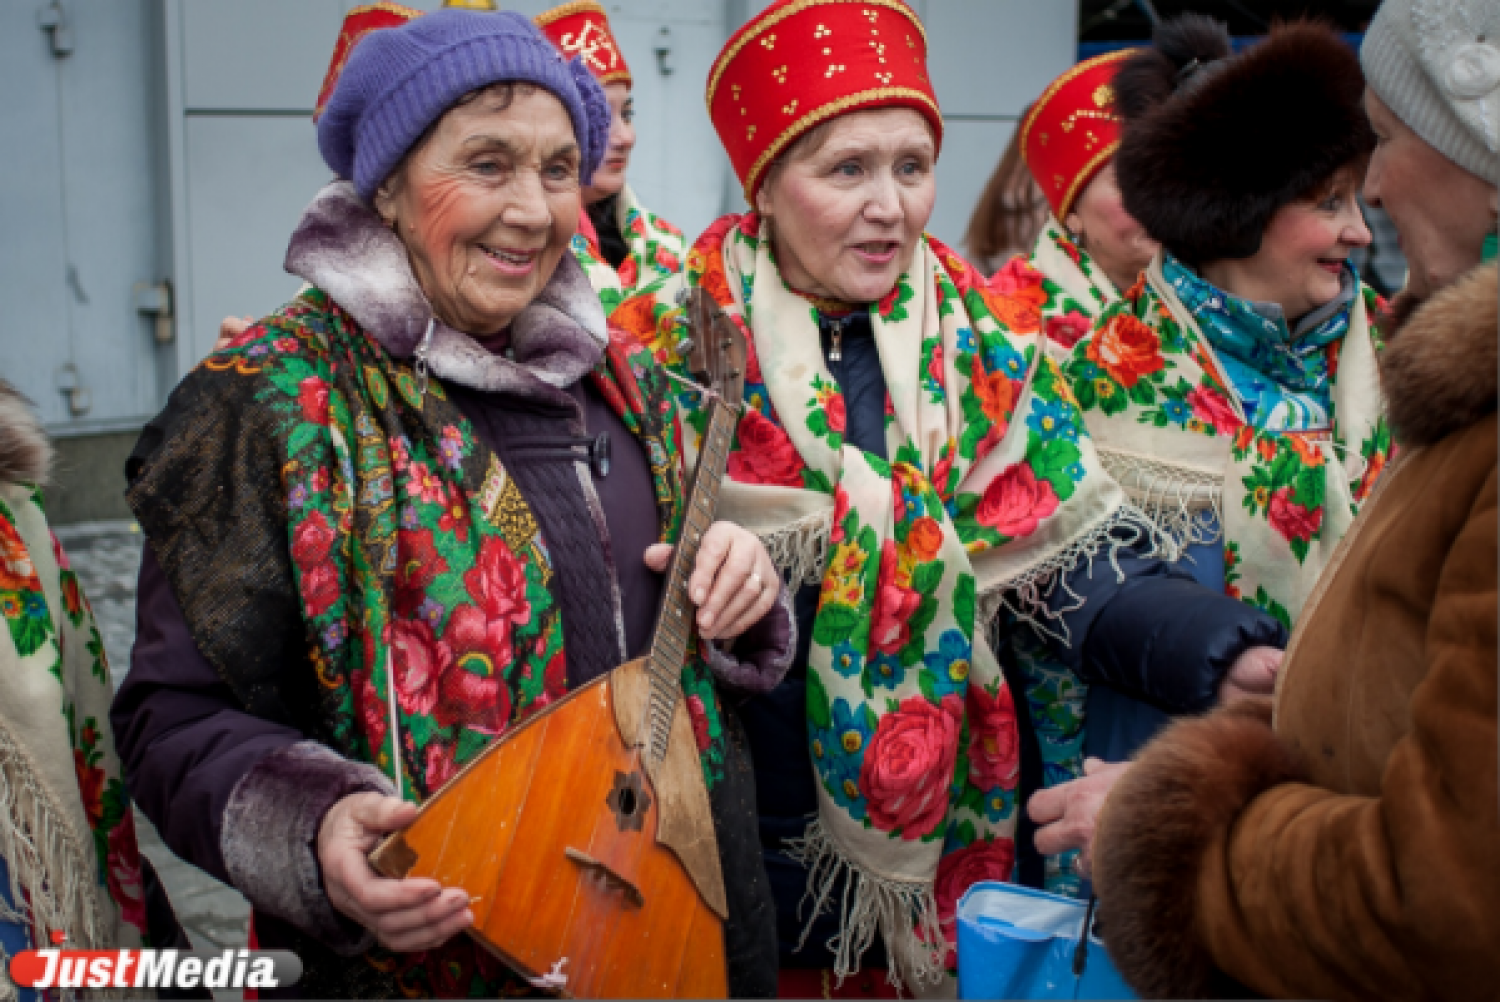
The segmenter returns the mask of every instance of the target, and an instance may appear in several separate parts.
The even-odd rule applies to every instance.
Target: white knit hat
[[[1500,0],[1385,0],[1370,25],[1361,50],[1361,63],[1369,85],[1400,120],[1452,161],[1484,179],[1500,183]]]

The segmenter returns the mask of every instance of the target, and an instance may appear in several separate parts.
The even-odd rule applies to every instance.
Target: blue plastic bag
[[[1091,934],[1081,951],[1079,947],[1085,924],[1092,917],[1084,902],[1008,883],[984,882],[973,885],[960,900],[957,911],[957,953],[960,999],[1138,999],[1120,976],[1101,941]]]

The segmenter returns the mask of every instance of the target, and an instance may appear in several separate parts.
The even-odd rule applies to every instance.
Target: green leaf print
[[[857,610],[849,606],[834,603],[821,606],[815,619],[813,640],[820,645],[830,647],[836,644],[850,639],[861,619]]]
[[[945,566],[942,560],[936,560],[920,565],[914,569],[912,576],[912,589],[924,595],[932,595],[940,587],[945,570]]]
[[[969,574],[961,574],[955,584],[952,601],[954,614],[966,638],[972,642],[975,613],[976,591],[975,577]]]
[[[1249,600],[1249,604],[1265,612],[1283,624],[1289,630],[1293,629],[1290,614],[1286,608],[1271,598],[1264,587],[1260,586],[1253,597]]]

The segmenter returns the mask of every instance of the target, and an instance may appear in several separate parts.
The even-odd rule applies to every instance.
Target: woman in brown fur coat
[[[1429,5],[1420,0],[1387,0],[1362,48],[1369,114],[1380,141],[1365,182],[1366,200],[1392,213],[1411,267],[1400,325],[1382,359],[1382,380],[1400,449],[1307,603],[1283,663],[1274,703],[1243,704],[1173,726],[1127,766],[1112,766],[1032,799],[1039,849],[1048,853],[1081,845],[1092,858],[1101,932],[1125,978],[1146,997],[1184,997],[1253,991],[1275,996],[1338,998],[1495,998],[1500,984],[1500,800],[1497,796],[1497,270],[1479,259],[1493,254],[1500,156],[1493,106],[1500,101],[1500,8],[1475,0]]]

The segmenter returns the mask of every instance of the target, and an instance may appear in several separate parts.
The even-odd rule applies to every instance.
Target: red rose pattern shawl
[[[910,270],[870,314],[889,389],[886,420],[889,463],[844,443],[844,401],[823,360],[815,309],[781,280],[761,221],[754,215],[722,218],[693,246],[686,275],[655,294],[627,299],[611,320],[640,337],[666,366],[680,366],[672,348],[681,337],[674,294],[687,282],[705,288],[748,333],[752,349],[741,421],[720,514],[757,532],[794,584],[822,582],[808,668],[807,736],[817,772],[820,810],[801,847],[816,908],[840,907],[841,930],[833,946],[840,975],[853,971],[878,930],[908,984],[940,978],[951,953],[955,900],[976,879],[1009,879],[1013,869],[1018,753],[1013,702],[986,637],[986,627],[1001,603],[1032,615],[1041,608],[1040,594],[1059,570],[1112,545],[1111,532],[1123,522],[1147,528],[1097,462],[1074,401],[1035,330],[1012,332],[998,321],[982,276],[936,240],[924,238]],[[849,879],[843,901],[828,900],[843,875]]]

